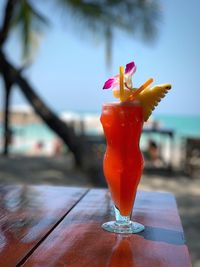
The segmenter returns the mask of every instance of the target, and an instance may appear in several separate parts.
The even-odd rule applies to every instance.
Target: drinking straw
[[[124,93],[124,67],[122,66],[120,66],[120,71],[119,69],[120,75],[120,100],[123,101]]]
[[[134,92],[130,95],[129,100],[134,100],[137,95],[139,94],[148,86],[153,82],[153,79],[151,78],[149,79],[143,84]]]

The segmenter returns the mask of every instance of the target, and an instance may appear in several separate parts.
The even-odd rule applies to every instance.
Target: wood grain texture
[[[80,267],[127,267],[186,267],[191,266],[187,247],[185,243],[183,232],[174,197],[170,194],[166,193],[149,193],[145,192],[139,193],[137,195],[133,216],[133,219],[144,224],[147,228],[143,233],[132,235],[121,235],[107,232],[101,229],[102,223],[113,218],[110,198],[107,190],[90,190],[90,192],[78,203],[55,229],[34,252],[27,260],[23,266],[27,267],[31,266],[40,266],[51,267],[55,266]]]
[[[42,241],[45,237],[55,226],[80,199],[87,191],[86,189],[61,187],[41,186],[0,186],[0,267],[6,267],[15,266],[19,262],[36,246]]]

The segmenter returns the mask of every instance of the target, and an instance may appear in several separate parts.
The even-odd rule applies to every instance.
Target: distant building
[[[40,123],[41,121],[42,120],[38,117],[30,106],[14,106],[10,108],[10,120],[12,124],[23,124],[36,123]],[[4,122],[3,121],[4,113],[3,111],[0,111],[0,123]]]

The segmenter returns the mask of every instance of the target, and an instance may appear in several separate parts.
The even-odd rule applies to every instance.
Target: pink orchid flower
[[[131,62],[127,64],[125,69],[124,82],[125,89],[130,90],[132,89],[132,77],[136,70],[136,66],[134,62]],[[109,78],[105,83],[103,87],[103,89],[107,89],[112,88],[118,89],[119,87],[119,83],[120,83],[119,79],[119,75],[116,75],[116,76]]]

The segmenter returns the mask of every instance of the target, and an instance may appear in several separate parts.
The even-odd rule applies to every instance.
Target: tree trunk
[[[5,89],[4,104],[4,142],[3,155],[7,156],[9,153],[9,145],[12,137],[11,135],[11,131],[9,121],[9,111],[10,97],[11,87],[9,87],[5,85]]]
[[[27,81],[21,74],[6,58],[3,52],[0,50],[0,70],[5,78],[6,75],[6,79],[8,79],[11,84],[17,84],[26,98],[34,109],[35,111],[52,130],[59,136],[68,147],[74,155],[77,165],[81,166],[82,162],[83,148],[83,144],[78,136],[76,136],[72,128],[68,127],[63,121],[59,119],[57,115],[47,107],[47,106],[33,89]]]

